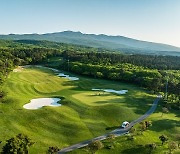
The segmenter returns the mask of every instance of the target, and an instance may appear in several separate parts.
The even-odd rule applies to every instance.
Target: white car
[[[122,128],[125,128],[129,126],[129,122],[125,121],[122,123]]]

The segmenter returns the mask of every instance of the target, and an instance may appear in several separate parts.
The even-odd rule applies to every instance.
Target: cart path
[[[136,124],[144,120],[145,119],[155,111],[157,107],[158,103],[162,96],[160,95],[158,95],[156,99],[154,101],[150,109],[143,115],[137,119],[131,122],[129,126],[126,128],[119,128],[112,131],[108,133],[101,136],[96,137],[90,140],[84,141],[80,143],[76,144],[73,145],[60,150],[58,153],[59,154],[61,154],[69,152],[86,146],[90,143],[97,140],[105,140],[108,136],[110,134],[114,134],[117,138],[117,136],[121,136],[125,134]]]

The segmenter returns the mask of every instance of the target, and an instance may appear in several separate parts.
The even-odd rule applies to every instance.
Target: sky
[[[8,34],[12,33],[19,34],[36,33],[43,34],[41,33],[59,32],[68,30],[75,31],[80,31],[83,33],[115,35],[119,35],[137,39],[168,44],[180,47],[180,0],[0,0],[0,34]]]

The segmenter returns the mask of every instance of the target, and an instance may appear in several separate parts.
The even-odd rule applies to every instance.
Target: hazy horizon
[[[90,1],[86,0],[55,0],[51,1],[47,0],[39,0],[37,1],[33,0],[29,1],[19,0],[0,0],[0,16],[1,20],[0,29],[0,34],[31,34],[35,33],[39,34],[59,32],[70,30],[71,31],[79,31],[88,34],[102,34],[116,36],[123,36],[135,39],[152,42],[167,44],[180,47],[180,29],[179,31],[180,23],[180,0],[153,0],[149,1],[147,0],[143,1],[139,0],[134,1],[130,0],[97,0],[99,1],[94,0]]]
[[[69,31],[76,32],[81,32],[83,34],[89,34],[100,35],[115,36],[120,36],[128,38],[137,40],[142,41],[150,42],[155,43],[164,44],[176,47],[180,48],[180,46],[173,45],[165,43],[159,42],[155,42],[152,40],[153,41],[149,40],[141,40],[137,38],[133,38],[128,36],[118,35],[111,35],[100,33],[98,34],[97,32],[96,34],[92,33],[86,33],[79,31],[65,30],[63,31],[54,32],[40,33],[20,33],[22,34],[16,33],[2,34],[0,34],[1,35],[15,35],[13,34],[18,35],[35,34],[41,35],[45,34],[58,33]]]

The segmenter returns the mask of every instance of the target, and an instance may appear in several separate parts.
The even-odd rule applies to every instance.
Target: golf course
[[[63,0],[47,1],[39,0],[23,1],[19,0],[7,1],[0,1],[0,15],[1,19],[0,30],[0,154],[180,154],[180,29],[180,0],[156,0],[147,1],[117,0],[112,1],[104,0],[93,1],[77,0]]]
[[[35,143],[30,149],[29,153],[46,153],[48,146],[58,146],[60,149],[82,141],[87,140],[111,131],[111,129],[120,127],[121,123],[126,120],[130,122],[136,119],[145,113],[150,107],[156,96],[151,94],[145,90],[136,86],[130,84],[113,81],[104,80],[85,77],[68,74],[79,78],[79,80],[70,80],[66,78],[59,77],[56,71],[43,67],[28,66],[30,67],[21,67],[10,73],[2,89],[6,92],[6,96],[0,106],[0,112],[1,116],[0,121],[0,137],[2,141],[1,147],[4,145],[6,140],[17,134],[22,132],[30,137]],[[29,103],[33,99],[37,99],[40,98],[59,98],[61,106],[47,106],[37,109],[27,109],[23,108],[24,105]],[[93,88],[100,89],[126,90],[126,94],[120,94],[102,91],[92,91]]]

